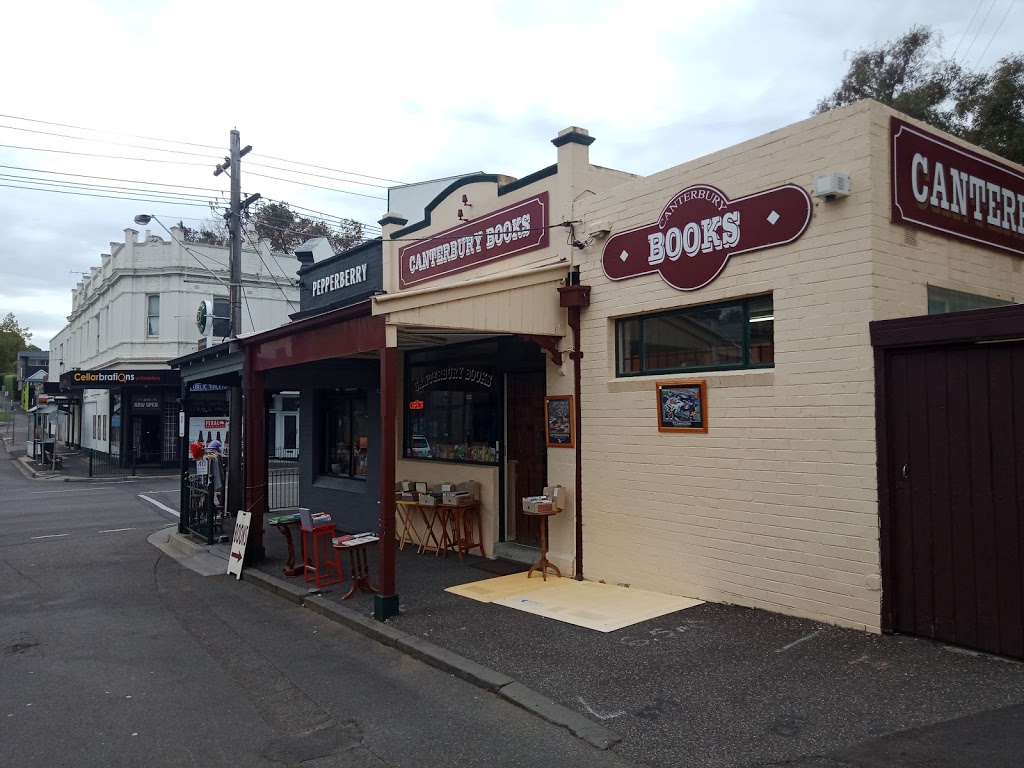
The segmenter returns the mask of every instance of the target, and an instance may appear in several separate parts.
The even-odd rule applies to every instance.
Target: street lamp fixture
[[[134,216],[134,223],[140,225],[147,225],[156,217],[149,215],[142,214]]]

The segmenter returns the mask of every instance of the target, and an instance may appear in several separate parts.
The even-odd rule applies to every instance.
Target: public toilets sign
[[[951,237],[1024,257],[1024,174],[1008,165],[959,146],[896,118],[891,118],[890,129],[892,152],[892,221],[936,231]]]
[[[799,238],[808,227],[812,212],[812,203],[806,191],[795,185],[785,185],[732,200],[714,186],[699,184],[684,189],[670,200],[655,223],[617,234],[609,239],[603,251],[604,272],[611,280],[621,280],[656,272],[670,285],[680,290],[696,290],[709,284],[721,273],[731,256],[790,243]]]
[[[549,240],[548,220],[549,216],[548,193],[544,192],[534,197],[401,248],[399,252],[399,267],[400,287],[404,289],[443,276],[468,270],[499,259],[547,247]]]

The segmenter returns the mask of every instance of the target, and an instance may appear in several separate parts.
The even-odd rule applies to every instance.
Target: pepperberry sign
[[[721,191],[711,185],[694,185],[681,191],[670,200],[655,223],[617,234],[608,240],[603,251],[603,270],[611,280],[621,280],[656,272],[670,285],[680,290],[690,291],[705,287],[718,276],[732,256],[794,242],[806,231],[812,216],[812,202],[806,191],[797,185],[785,185],[731,200]]]
[[[892,221],[938,232],[951,237],[1024,257],[1024,174],[1010,166],[959,146],[896,118],[891,118],[890,129],[892,152]]]
[[[549,215],[548,192],[536,196],[400,249],[399,264],[400,287],[404,289],[435,278],[468,270],[504,258],[547,247],[549,240],[548,221]]]

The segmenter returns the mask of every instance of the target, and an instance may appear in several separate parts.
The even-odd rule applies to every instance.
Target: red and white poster
[[[549,215],[548,192],[536,196],[401,248],[399,252],[399,270],[400,288],[405,289],[439,277],[472,269],[497,260],[547,247],[549,240]]]
[[[812,202],[806,191],[797,185],[784,185],[733,200],[713,186],[700,184],[685,188],[670,200],[655,223],[617,234],[609,239],[603,250],[603,270],[611,280],[622,280],[656,272],[670,285],[680,290],[694,290],[704,287],[718,276],[732,256],[794,242],[805,232],[811,220]]]

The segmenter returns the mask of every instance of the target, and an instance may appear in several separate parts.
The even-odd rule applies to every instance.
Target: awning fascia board
[[[506,273],[450,284],[407,290],[398,293],[374,296],[372,300],[373,312],[375,316],[485,295],[552,282],[560,275],[564,277],[570,268],[567,262],[561,261],[557,263],[511,273]]]

